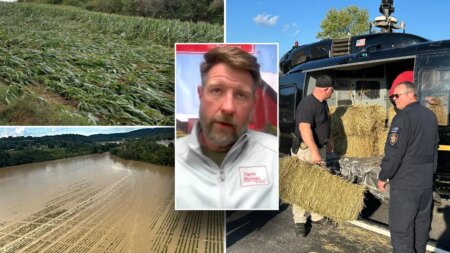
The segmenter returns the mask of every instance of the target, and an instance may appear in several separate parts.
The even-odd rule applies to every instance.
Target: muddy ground
[[[223,252],[223,212],[210,212],[174,211],[174,170],[170,167],[165,167],[139,162],[134,162],[111,157],[107,154],[102,154],[20,166],[0,168],[0,252],[176,252]]]

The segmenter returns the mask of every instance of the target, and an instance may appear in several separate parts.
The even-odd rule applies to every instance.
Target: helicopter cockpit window
[[[294,66],[304,62],[307,60],[307,56],[306,52],[302,50],[298,50],[292,57],[291,63],[292,61],[292,66]]]
[[[321,45],[314,45],[311,49],[311,58],[313,59],[327,57],[328,55],[328,49],[325,47]]]
[[[449,125],[449,107],[450,85],[450,70],[430,69],[422,71],[420,77],[421,91],[420,89],[421,99],[421,103],[431,110],[436,114],[438,121],[438,125],[443,126]]]

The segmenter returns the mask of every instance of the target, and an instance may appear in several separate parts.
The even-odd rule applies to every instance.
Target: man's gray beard
[[[239,133],[237,129],[236,131],[235,125],[233,123],[233,131],[232,131],[228,134],[229,133],[224,133],[219,131],[218,133],[214,132],[213,131],[213,125],[214,119],[210,119],[208,122],[204,117],[200,111],[200,125],[205,137],[208,141],[218,146],[229,146],[235,143],[240,136],[247,130],[247,127],[250,120],[249,119]]]

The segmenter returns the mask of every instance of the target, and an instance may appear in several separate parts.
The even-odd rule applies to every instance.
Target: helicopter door
[[[382,79],[355,79],[351,80],[353,96],[354,105],[380,105],[384,106],[385,102],[386,88]]]
[[[416,81],[418,84],[419,90],[420,102],[434,112],[438,119],[438,126],[449,126],[449,108],[450,86],[450,55],[426,55],[417,57],[416,66]]]
[[[343,106],[348,105],[380,105],[384,107],[386,103],[386,86],[383,78],[337,78],[335,86],[335,91],[329,103],[331,105]]]
[[[436,114],[438,120],[439,130],[439,139],[440,137],[438,156],[438,167],[435,176],[436,180],[435,187],[441,193],[450,194],[450,135],[449,112],[450,82],[450,53],[445,52],[438,55],[421,55],[417,57],[415,69],[415,80],[418,86],[419,101]]]

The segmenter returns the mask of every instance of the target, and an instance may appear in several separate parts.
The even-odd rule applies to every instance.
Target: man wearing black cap
[[[303,99],[299,104],[296,111],[296,135],[300,137],[301,143],[297,153],[292,155],[296,156],[301,160],[307,161],[316,164],[324,163],[327,144],[332,146],[331,133],[331,121],[329,109],[326,100],[332,96],[333,90],[333,79],[328,75],[322,75],[317,78],[315,86],[312,93]],[[307,236],[307,231],[305,226],[307,219],[306,210],[294,204],[293,205],[293,216],[295,224],[295,231],[297,235]],[[319,214],[311,213],[311,221],[316,224],[324,225],[329,221]]]

